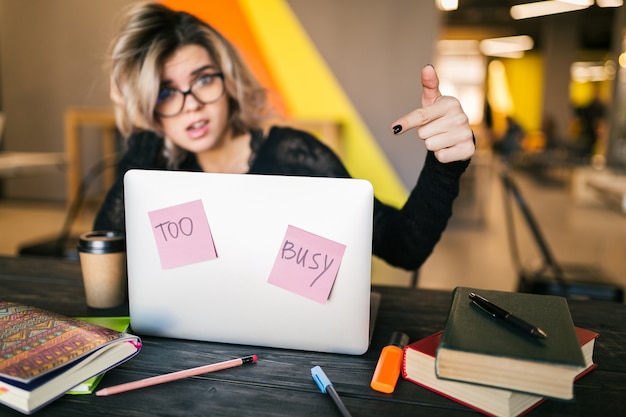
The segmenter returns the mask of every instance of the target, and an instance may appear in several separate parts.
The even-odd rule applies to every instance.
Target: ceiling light
[[[557,1],[570,4],[584,6],[591,6],[594,4],[594,0],[557,0]]]
[[[441,40],[437,42],[437,52],[442,55],[476,55],[480,54],[479,46],[479,42],[476,40]]]
[[[436,0],[436,4],[439,9],[440,10],[444,11],[448,11],[457,10],[458,6],[458,0]]]
[[[606,8],[609,7],[619,7],[623,5],[623,0],[596,0],[596,4],[600,7]]]
[[[489,56],[516,58],[522,57],[525,51],[533,49],[534,44],[533,39],[527,35],[521,35],[519,36],[515,36],[495,38],[485,39],[480,42],[480,50],[484,55]]]
[[[596,82],[614,79],[616,69],[614,61],[608,61],[606,62],[576,62],[571,65],[570,72],[571,79],[576,82]]]
[[[516,5],[511,7],[510,12],[512,18],[518,20],[541,16],[567,12],[588,8],[593,2],[593,0],[570,0],[556,1],[549,0],[547,1],[543,1]]]

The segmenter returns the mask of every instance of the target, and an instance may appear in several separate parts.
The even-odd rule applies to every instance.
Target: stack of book
[[[402,373],[405,379],[482,413],[493,416],[518,416],[526,413],[547,399],[573,400],[573,382],[595,369],[593,351],[598,333],[574,326],[566,300],[562,297],[482,290],[459,287],[454,290],[446,325],[442,331],[410,344],[405,348]],[[502,317],[492,317],[468,298],[470,293],[479,294],[496,305],[544,331],[548,336],[544,338],[530,334],[529,329],[520,330],[520,326],[513,326]]]

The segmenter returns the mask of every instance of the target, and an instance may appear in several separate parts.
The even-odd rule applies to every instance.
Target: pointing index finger
[[[392,130],[394,134],[398,134],[411,129],[417,127],[421,126],[429,120],[429,117],[426,111],[422,108],[423,109],[417,109],[405,115],[397,120],[393,125]]]
[[[392,126],[392,131],[396,135],[412,128],[420,126],[429,121],[434,117],[428,107],[437,101],[442,95],[439,89],[439,80],[433,65],[426,65],[421,72],[421,78],[423,90],[422,95],[422,108],[417,109],[397,120]]]

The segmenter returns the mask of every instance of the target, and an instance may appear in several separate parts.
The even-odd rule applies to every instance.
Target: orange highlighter
[[[385,393],[392,393],[394,390],[399,377],[402,363],[403,349],[410,339],[407,334],[400,332],[393,332],[389,344],[382,349],[381,353],[370,384],[371,388],[377,391]]]

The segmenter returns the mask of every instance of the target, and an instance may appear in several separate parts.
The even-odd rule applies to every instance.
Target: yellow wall
[[[570,87],[570,98],[572,105],[577,107],[584,106],[590,103],[595,96],[597,95],[602,102],[607,103],[611,101],[611,95],[612,81],[604,81],[595,83],[591,82],[582,83],[572,81]]]
[[[543,68],[543,59],[537,54],[527,54],[522,59],[507,59],[503,61],[508,78],[509,88],[514,105],[513,113],[512,115],[526,131],[533,131],[541,128],[542,114]]]

